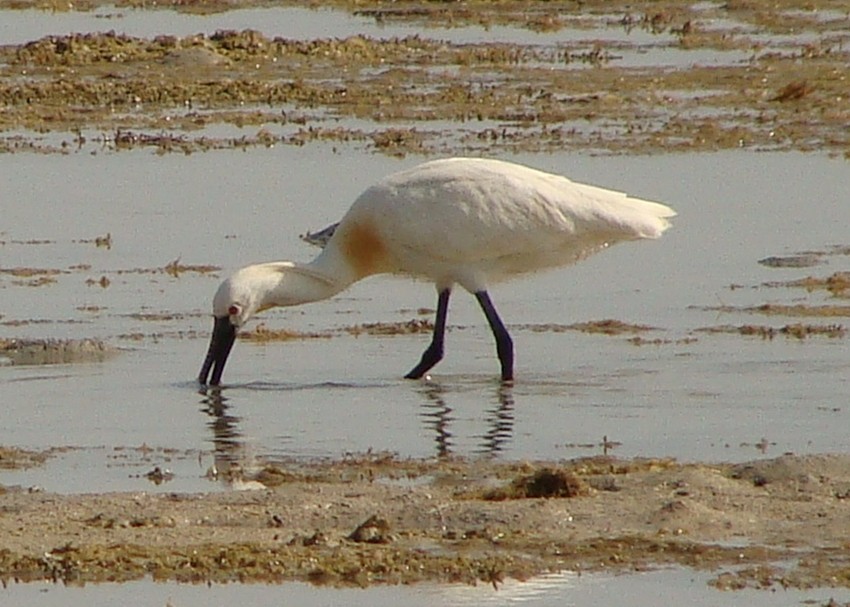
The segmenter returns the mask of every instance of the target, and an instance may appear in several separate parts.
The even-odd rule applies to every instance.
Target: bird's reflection
[[[514,425],[514,398],[512,385],[500,385],[497,391],[494,406],[486,411],[487,415],[487,430],[482,437],[482,442],[479,452],[490,456],[495,456],[503,451],[512,440]]]
[[[444,397],[445,389],[442,385],[434,383],[427,383],[421,393],[426,397],[421,415],[425,420],[425,427],[436,432],[437,456],[442,458],[450,455],[452,450],[451,433],[449,429],[454,419],[451,414],[452,410],[445,401]]]
[[[512,385],[499,385],[492,400],[492,407],[486,410],[486,418],[487,428],[484,434],[476,437],[481,441],[475,450],[476,453],[492,457],[496,456],[505,450],[513,438],[514,418],[514,399]],[[456,419],[452,414],[453,410],[447,401],[450,391],[442,384],[429,382],[423,385],[419,392],[425,397],[420,416],[424,419],[426,428],[435,432],[437,457],[446,457],[452,455],[454,448],[452,426]]]
[[[207,427],[211,430],[213,447],[214,465],[207,474],[212,478],[229,482],[244,480],[246,471],[252,467],[252,459],[246,451],[245,439],[239,429],[242,419],[230,413],[230,405],[222,390],[216,387],[201,390],[201,411],[208,416]],[[421,407],[420,417],[429,433],[433,432],[437,457],[444,458],[453,455],[456,449],[453,427],[458,421],[450,404],[452,387],[434,382],[428,382],[418,385],[417,390],[424,398]],[[477,442],[473,453],[494,457],[505,451],[513,440],[515,419],[514,415],[515,405],[512,385],[499,385],[488,399],[490,403],[485,411],[485,431],[481,435],[473,435]]]
[[[220,389],[216,388],[205,388],[200,392],[203,397],[201,401],[203,406],[202,411],[211,418],[207,425],[212,432],[214,466],[208,474],[213,477],[228,479],[233,477],[235,467],[239,467],[242,458],[243,446],[242,436],[238,429],[241,418],[228,413],[227,399]]]

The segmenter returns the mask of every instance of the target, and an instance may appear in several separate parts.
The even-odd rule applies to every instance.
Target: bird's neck
[[[304,264],[288,262],[276,262],[269,264],[263,264],[268,271],[264,273],[255,286],[257,312],[276,306],[292,306],[326,299],[331,297],[347,286],[336,281],[333,277],[311,268],[309,264]]]
[[[326,249],[310,263],[285,262],[275,262],[261,265],[265,271],[258,273],[259,284],[255,285],[258,296],[257,303],[257,311],[276,306],[292,306],[327,299],[345,289],[359,278],[343,260]]]

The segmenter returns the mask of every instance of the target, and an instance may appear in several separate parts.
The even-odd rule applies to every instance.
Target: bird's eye
[[[240,314],[239,313],[239,307],[235,305],[231,305],[228,309],[228,314],[232,316]]]

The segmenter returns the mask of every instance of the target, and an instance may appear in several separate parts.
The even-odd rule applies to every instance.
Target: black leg
[[[432,340],[430,344],[423,354],[420,362],[404,377],[408,379],[419,379],[442,359],[444,348],[444,337],[447,311],[450,293],[450,289],[445,289],[439,292],[438,303]]]
[[[513,361],[514,357],[512,340],[508,332],[491,301],[487,291],[478,291],[475,295],[486,316],[496,341],[497,352],[501,365],[501,378],[503,382],[509,382],[513,380]]]

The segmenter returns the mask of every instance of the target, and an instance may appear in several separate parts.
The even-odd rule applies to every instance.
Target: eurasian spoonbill
[[[564,177],[496,159],[452,158],[430,161],[386,177],[361,193],[340,222],[313,236],[325,247],[309,264],[282,261],[246,266],[222,282],[213,299],[214,326],[209,348],[198,377],[200,384],[218,385],[239,328],[256,313],[275,306],[292,306],[329,298],[356,282],[372,274],[401,274],[433,281],[439,294],[432,338],[420,361],[405,377],[418,380],[443,357],[447,308],[452,287],[457,284],[476,296],[494,336],[503,381],[513,380],[513,343],[487,292],[489,285],[516,275],[570,264],[619,241],[659,237],[669,226],[667,219],[676,213],[662,204],[633,198],[618,192],[572,182]]]

